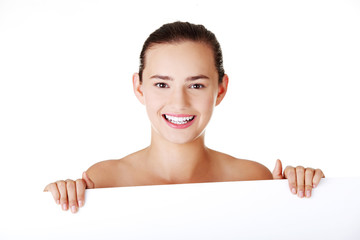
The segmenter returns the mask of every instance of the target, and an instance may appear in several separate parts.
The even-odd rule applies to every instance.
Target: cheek
[[[152,94],[150,93],[145,95],[145,105],[149,115],[153,115],[157,113],[160,109],[163,103],[162,102],[161,98],[156,94]]]
[[[217,93],[217,89],[213,89],[209,95],[211,97],[208,97],[206,103],[207,105],[212,107],[213,108],[215,107],[216,103]]]
[[[215,96],[211,95],[212,96],[209,96],[201,98],[201,100],[197,101],[196,102],[197,108],[204,114],[209,115],[209,114],[211,115],[215,106],[216,100]]]

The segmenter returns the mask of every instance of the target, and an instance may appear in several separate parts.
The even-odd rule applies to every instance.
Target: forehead
[[[155,44],[148,49],[146,53],[144,74],[146,72],[150,74],[156,73],[169,74],[185,73],[198,74],[216,74],[214,55],[211,47],[204,43],[189,41],[183,41],[185,42]]]

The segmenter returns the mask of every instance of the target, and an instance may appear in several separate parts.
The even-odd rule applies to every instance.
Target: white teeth
[[[171,116],[164,114],[166,115],[164,115],[167,120],[175,124],[185,124],[190,121],[194,119],[194,116],[186,117],[179,117]]]

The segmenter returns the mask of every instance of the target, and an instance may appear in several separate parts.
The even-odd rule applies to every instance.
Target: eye
[[[155,86],[159,88],[168,88],[169,86],[165,83],[156,83]]]
[[[204,88],[206,87],[202,84],[193,84],[189,87],[193,89],[199,89]]]

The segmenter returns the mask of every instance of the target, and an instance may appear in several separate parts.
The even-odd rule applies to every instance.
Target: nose
[[[181,88],[177,88],[172,91],[171,94],[169,103],[176,109],[179,110],[181,110],[189,106],[190,105],[189,98],[188,93],[187,95],[186,89]]]

